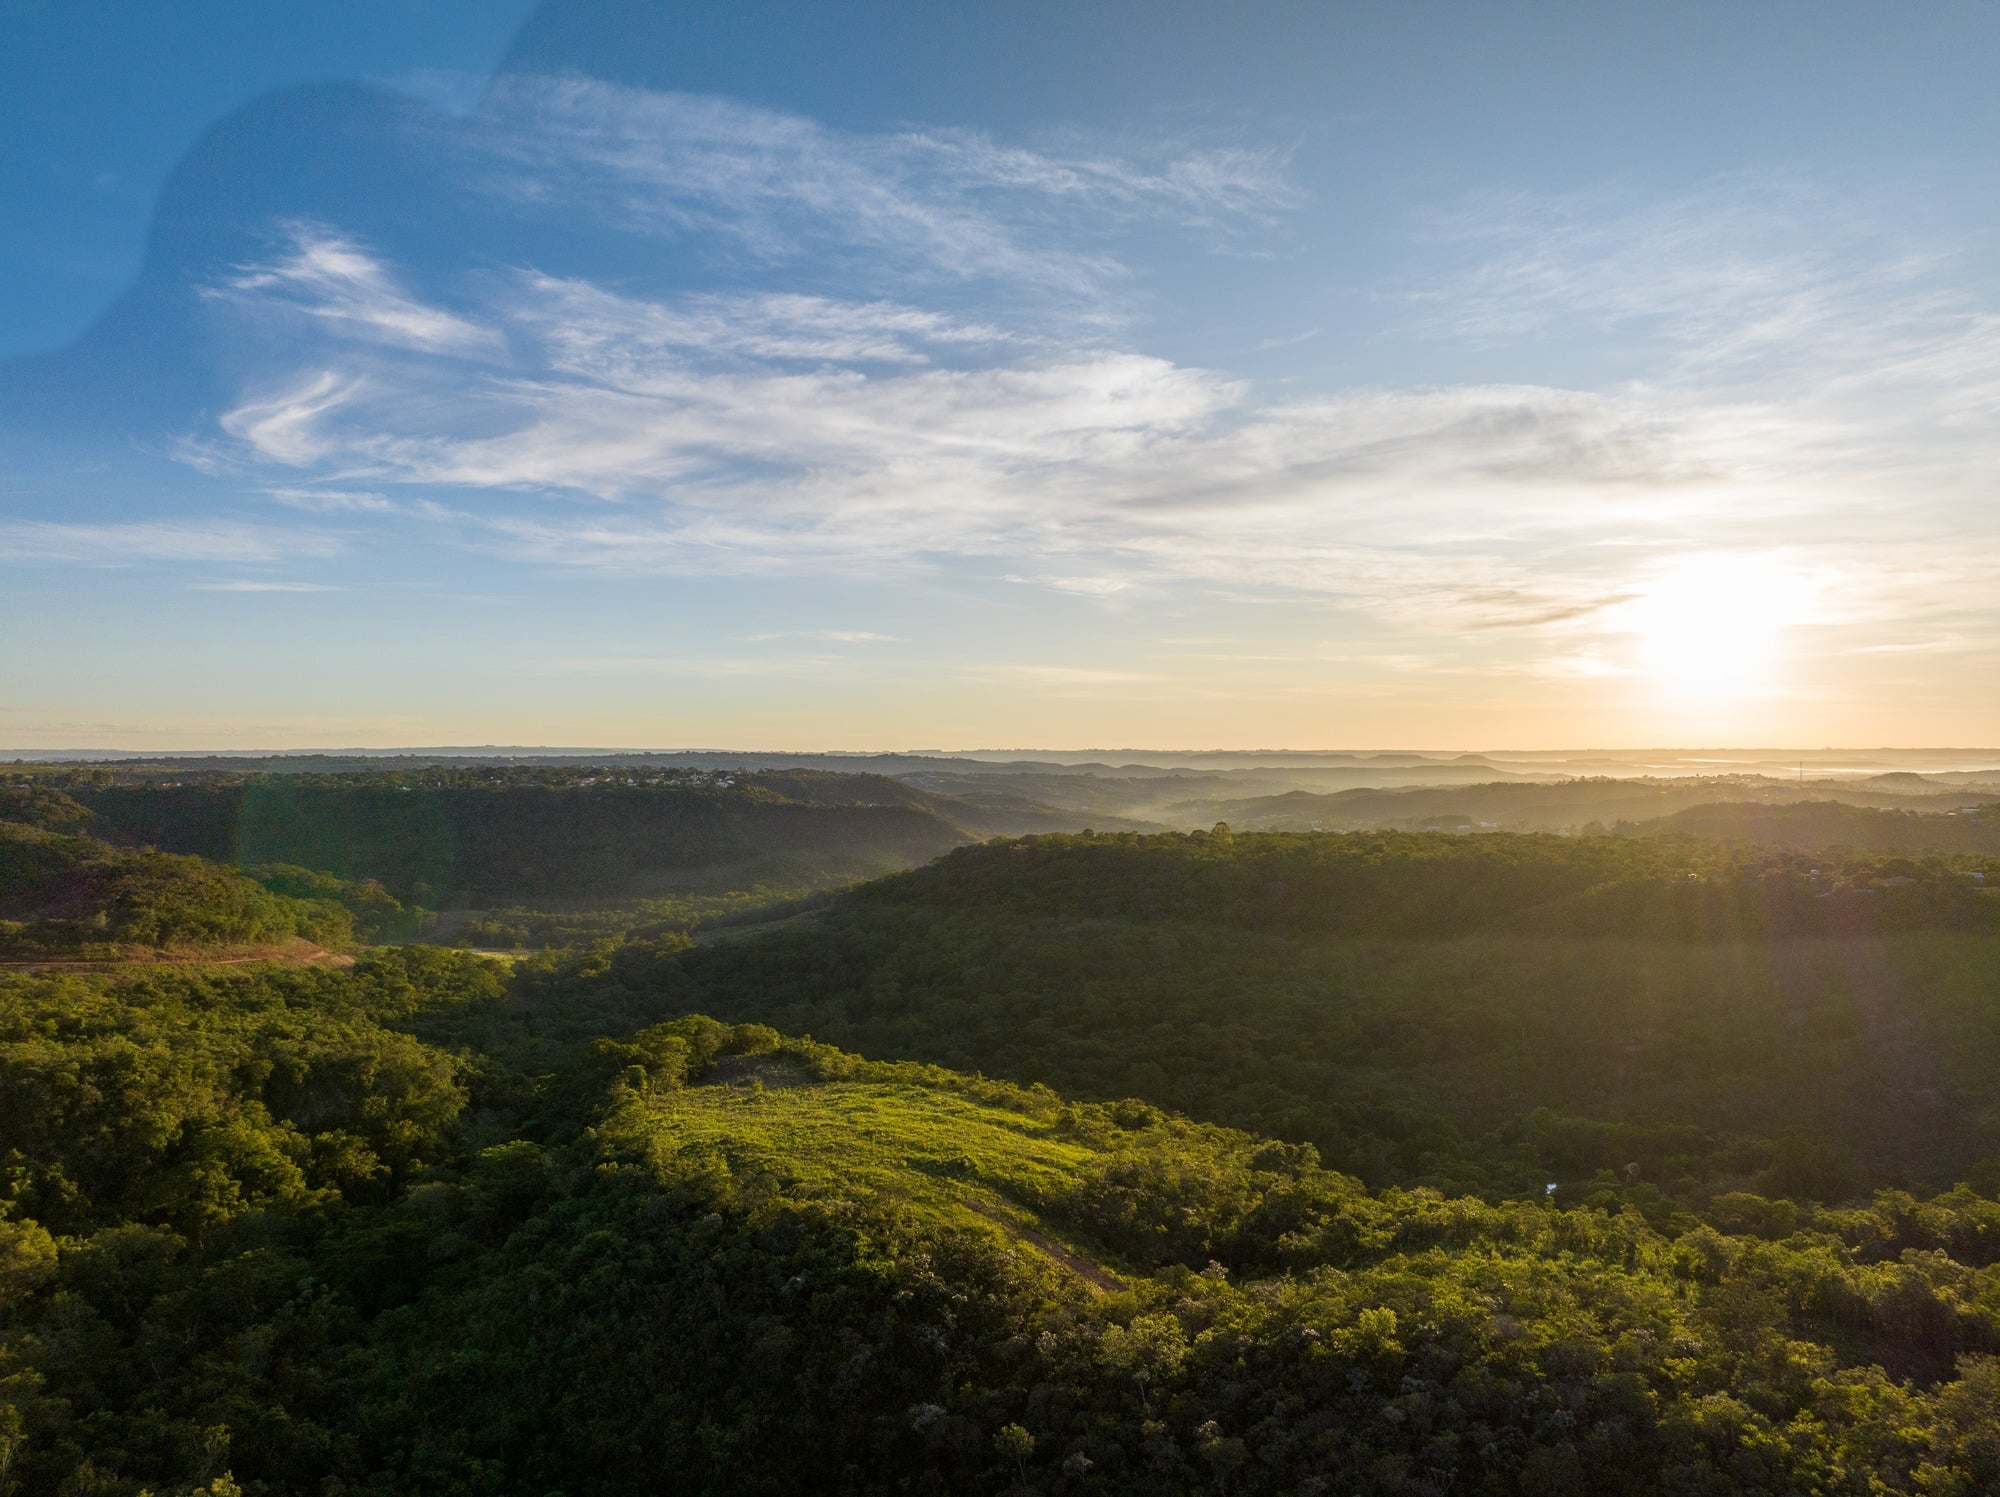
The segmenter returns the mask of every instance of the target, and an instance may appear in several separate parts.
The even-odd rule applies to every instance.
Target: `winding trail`
[[[964,1203],[982,1216],[998,1225],[1011,1236],[1027,1244],[1058,1263],[1101,1292],[1114,1294],[1128,1292],[1130,1286],[1099,1265],[1043,1233],[1023,1225],[988,1203],[969,1199]]]

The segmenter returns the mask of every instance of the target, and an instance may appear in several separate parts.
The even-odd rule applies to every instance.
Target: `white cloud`
[[[1493,343],[1533,337],[1587,339],[1644,360],[1651,385],[1774,402],[1824,421],[1866,419],[1866,439],[1887,425],[1947,423],[1991,415],[2000,405],[2000,316],[1970,289],[1964,249],[1894,206],[1839,198],[1791,178],[1726,178],[1675,198],[1642,203],[1604,192],[1562,197],[1486,197],[1444,223],[1440,239],[1474,258],[1408,298],[1424,330]]]
[[[814,364],[913,365],[929,364],[937,353],[959,354],[1024,341],[989,325],[963,323],[945,315],[891,302],[857,302],[793,293],[744,295],[693,294],[665,303],[621,297],[587,282],[530,275],[510,309],[520,328],[538,337],[553,368],[621,384],[643,384],[665,370],[685,370],[692,362],[710,359]]]
[[[1083,597],[1109,598],[1129,589],[1135,584],[1131,577],[1115,575],[1057,575],[1031,576],[1010,573],[1003,580],[1021,584],[1039,586],[1055,591]]]
[[[1630,674],[1632,668],[1610,658],[1602,646],[1592,644],[1570,652],[1542,657],[1527,663],[1527,673],[1562,680],[1594,680]]]
[[[1992,648],[1993,642],[1975,642],[1957,634],[1935,638],[1878,643],[1856,646],[1845,651],[1849,656],[1956,655],[1971,653]]]
[[[340,549],[339,539],[316,533],[221,521],[149,521],[90,523],[16,521],[0,523],[0,560],[116,565],[150,562],[204,562],[267,563],[333,555]]]
[[[247,275],[231,295],[255,316],[263,297],[312,314],[329,334],[221,417],[227,458],[289,475],[273,496],[307,509],[398,507],[451,519],[462,541],[526,563],[639,575],[895,575],[972,561],[986,574],[1101,600],[1156,583],[1317,598],[1421,635],[1518,631],[1561,638],[1544,673],[1589,675],[1637,582],[1664,556],[1792,548],[1817,578],[1817,623],[1846,626],[1899,611],[1974,636],[1992,625],[1958,617],[1989,580],[1976,557],[2000,550],[1982,508],[2000,460],[2000,322],[1951,285],[1947,262],[1861,220],[1739,184],[1621,214],[1603,201],[1486,201],[1453,226],[1455,253],[1476,257],[1413,302],[1428,333],[1474,342],[1615,332],[1646,376],[1580,389],[1522,382],[1364,389],[1274,403],[1233,378],[1116,345],[1112,265],[1038,216],[1077,204],[1090,213],[1255,219],[1285,197],[1255,160],[1143,169],[1098,155],[1021,152],[972,135],[855,137],[734,104],[536,81],[482,119],[516,192],[574,190],[595,210],[777,262],[833,245],[874,267],[838,277],[862,292],[704,292],[652,298],[528,270],[483,279],[478,313],[433,326],[393,270],[332,230],[317,230],[338,267]],[[937,306],[952,275],[979,276],[1072,299],[1073,317],[990,297],[977,318]]]
[[[721,98],[639,90],[587,79],[513,76],[496,82],[469,143],[480,158],[505,164],[487,182],[528,205],[551,205],[775,263],[838,254],[854,268],[921,274],[951,282],[988,278],[1067,294],[1093,290],[1121,272],[1107,251],[1078,242],[1078,230],[1144,215],[1211,230],[1240,222],[1262,223],[1297,199],[1278,155],[1233,148],[1196,150],[1148,163],[1089,149],[1036,151],[967,131],[842,132],[807,119]]]
[[[321,225],[297,221],[286,226],[290,251],[267,262],[245,266],[210,294],[254,299],[260,307],[284,307],[327,324],[340,336],[433,354],[490,355],[501,348],[496,333],[416,298],[360,242]]]
[[[364,382],[330,369],[306,373],[284,388],[252,398],[224,413],[218,424],[262,459],[295,467],[306,465],[327,456],[333,446],[318,429],[319,418],[350,403],[365,390]]]
[[[334,489],[287,487],[265,489],[267,496],[287,507],[318,513],[386,513],[394,510],[396,505],[384,495],[373,492]]]
[[[1813,438],[1762,412],[1636,392],[1609,396],[1525,385],[1379,391],[1260,408],[1237,382],[1155,357],[1092,346],[1021,344],[903,304],[795,297],[635,299],[571,280],[526,275],[511,284],[492,314],[531,367],[468,375],[460,362],[374,356],[362,368],[320,368],[245,401],[221,420],[246,456],[322,480],[284,493],[329,493],[336,480],[488,494],[483,508],[461,501],[457,516],[502,553],[556,565],[641,573],[908,572],[953,556],[1036,561],[1008,574],[1081,595],[1109,596],[1153,576],[1356,597],[1377,610],[1444,627],[1550,622],[1579,607],[1573,591],[1526,583],[1519,547],[1570,545],[1615,525],[1661,536],[1732,511],[1750,491],[1785,507],[1785,486]],[[509,497],[542,493],[614,502],[616,509],[553,517]],[[970,349],[985,357],[969,368],[932,362]]]

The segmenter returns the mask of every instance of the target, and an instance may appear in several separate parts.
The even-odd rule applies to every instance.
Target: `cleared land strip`
[[[278,948],[233,955],[201,954],[164,954],[111,958],[37,958],[0,960],[0,971],[113,971],[123,969],[149,969],[163,967],[199,967],[275,963],[297,966],[353,967],[353,955],[330,952],[318,947],[306,949]]]
[[[965,1204],[1009,1233],[1057,1262],[1100,1291],[1107,1293],[1126,1293],[1130,1286],[1099,1265],[1043,1233],[1023,1225],[988,1203],[968,1199]]]

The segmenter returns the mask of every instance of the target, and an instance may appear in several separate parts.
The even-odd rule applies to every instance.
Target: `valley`
[[[937,793],[787,770],[638,785],[565,767],[423,783],[147,776],[113,765],[11,776],[0,865],[9,968],[0,972],[0,1139],[7,1152],[0,1471],[19,1490],[289,1493],[544,1494],[587,1470],[593,1492],[654,1491],[661,1470],[702,1491],[1374,1492],[1967,1491],[2000,1481],[1988,1439],[2000,1402],[2000,896],[1982,852],[1669,833],[1069,831],[979,839]],[[1820,801],[1799,835],[1910,814]]]

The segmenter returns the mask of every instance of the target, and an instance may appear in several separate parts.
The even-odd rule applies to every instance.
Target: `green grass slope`
[[[663,1141],[678,1150],[714,1148],[738,1174],[781,1175],[789,1188],[803,1192],[836,1191],[906,1204],[941,1225],[963,1230],[1053,1198],[1075,1185],[1092,1152],[1060,1135],[1051,1120],[961,1093],[895,1081],[824,1081],[782,1064],[730,1069],[725,1083],[689,1090],[663,1118]]]

